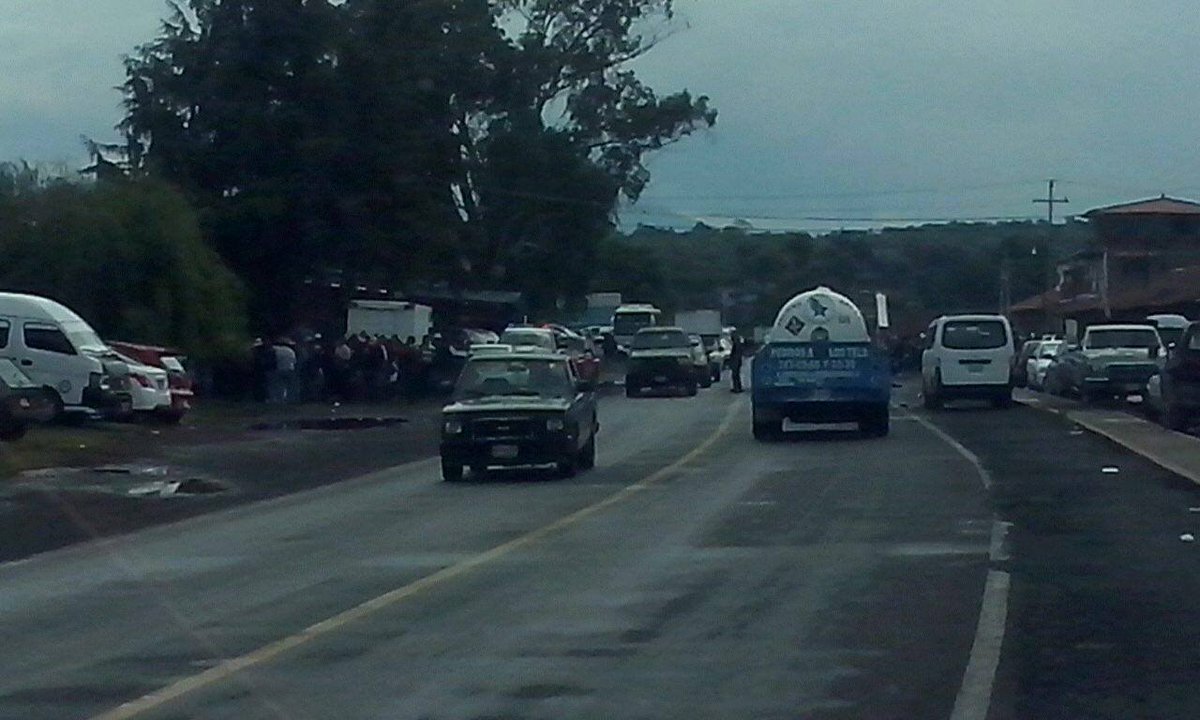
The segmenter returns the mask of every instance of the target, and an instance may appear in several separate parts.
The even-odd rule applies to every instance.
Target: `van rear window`
[[[1000,348],[1006,346],[1009,341],[1004,323],[998,320],[954,320],[944,323],[942,345],[947,348],[971,350]]]

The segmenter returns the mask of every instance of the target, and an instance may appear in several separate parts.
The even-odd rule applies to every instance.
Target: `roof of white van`
[[[39,296],[26,294],[0,292],[0,315],[5,315],[52,322],[83,322],[82,318],[65,306],[53,300]]]

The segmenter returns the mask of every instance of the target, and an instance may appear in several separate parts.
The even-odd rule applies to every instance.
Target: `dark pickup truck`
[[[453,402],[444,408],[441,449],[443,479],[451,482],[463,479],[465,468],[470,468],[473,475],[482,476],[492,467],[526,467],[553,466],[561,477],[571,477],[580,469],[590,469],[595,463],[598,422],[597,403],[594,387],[576,376],[567,357],[557,353],[534,351],[476,355],[466,363],[456,385]]]

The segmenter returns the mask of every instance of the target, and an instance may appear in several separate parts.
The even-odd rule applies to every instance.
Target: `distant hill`
[[[1083,221],[1051,226],[1043,222],[1008,222],[1004,223],[955,223],[866,231],[846,231],[814,237],[804,233],[763,233],[742,227],[714,228],[700,224],[685,232],[643,226],[628,234],[611,236],[601,248],[593,290],[619,290],[628,299],[652,301],[667,309],[725,307],[740,324],[769,322],[782,302],[799,291],[822,283],[863,301],[876,290],[889,294],[897,325],[920,325],[939,313],[975,310],[994,311],[999,306],[1004,266],[1009,268],[1011,300],[1018,300],[1042,291],[1052,282],[1054,263],[1085,248],[1091,241],[1091,231]]]

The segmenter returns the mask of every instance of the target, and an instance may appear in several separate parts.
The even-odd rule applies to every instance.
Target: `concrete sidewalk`
[[[1090,407],[1073,400],[1019,389],[1014,396],[1016,400],[1028,406],[1061,415],[1083,428],[1108,439],[1145,458],[1171,472],[1200,484],[1200,438],[1183,433],[1172,431],[1132,413],[1129,408],[1116,408]]]

